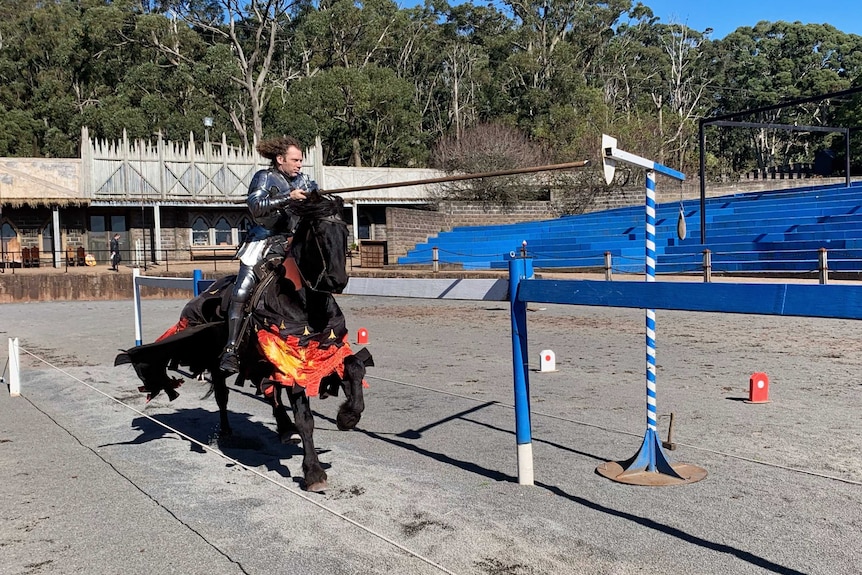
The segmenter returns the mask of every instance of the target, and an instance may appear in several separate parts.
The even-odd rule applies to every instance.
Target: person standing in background
[[[110,258],[111,268],[109,268],[113,271],[118,271],[118,264],[120,263],[121,259],[119,248],[119,244],[120,234],[116,232],[113,237],[110,241]]]

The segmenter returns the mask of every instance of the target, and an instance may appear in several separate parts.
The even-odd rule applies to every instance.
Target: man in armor
[[[240,340],[245,306],[251,295],[258,280],[255,274],[255,266],[260,263],[275,240],[290,238],[293,234],[297,219],[289,210],[288,204],[290,200],[304,200],[307,194],[318,190],[317,184],[301,173],[303,155],[299,142],[291,137],[280,137],[260,142],[257,147],[258,153],[271,161],[271,166],[255,174],[249,187],[247,204],[255,224],[248,232],[244,242],[238,252],[240,267],[233,291],[228,311],[228,340],[220,360],[220,369],[228,373],[236,373],[239,369],[237,347]]]

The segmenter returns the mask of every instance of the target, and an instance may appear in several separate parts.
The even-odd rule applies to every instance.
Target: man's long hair
[[[295,147],[302,151],[301,145],[297,139],[289,136],[283,136],[262,141],[257,146],[257,151],[264,157],[270,160],[274,164],[277,156],[285,154],[290,147]]]

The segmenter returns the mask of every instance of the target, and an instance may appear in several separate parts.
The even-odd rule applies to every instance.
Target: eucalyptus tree
[[[606,114],[603,95],[605,75],[597,77],[591,73],[603,67],[602,55],[605,47],[614,35],[614,27],[632,6],[630,0],[508,0],[504,3],[511,11],[519,31],[512,44],[512,53],[495,75],[508,108],[505,113],[515,117],[518,124],[540,137],[553,139],[555,148],[573,151],[582,148],[587,140],[595,141],[601,131],[602,117]]]
[[[776,105],[782,102],[846,89],[862,72],[860,37],[843,33],[830,25],[779,22],[759,22],[755,27],[741,27],[716,44],[717,88],[715,93],[716,113],[728,113]],[[747,130],[750,163],[738,167],[742,169],[756,166],[762,168],[786,162],[812,159],[814,149],[827,144],[832,138],[819,133],[805,134],[778,129],[757,128]],[[828,125],[832,119],[832,102],[822,100],[792,107],[778,107],[750,117],[735,119],[761,123],[811,125]]]
[[[104,0],[59,0],[35,2],[14,0],[3,5],[2,38],[2,53],[0,67],[4,87],[0,93],[0,104],[9,111],[16,110],[23,129],[30,131],[26,145],[19,137],[20,149],[9,152],[30,155],[72,156],[77,153],[81,123],[88,117],[103,117],[102,112],[107,107],[114,107],[121,117],[132,110],[115,93],[126,70],[136,57],[134,48],[129,44],[127,34],[134,26],[133,2],[127,1],[108,2]]]
[[[164,18],[170,21],[166,35],[153,34],[153,43],[177,66],[195,67],[196,59],[187,46],[188,37],[181,28],[185,25],[191,27],[207,44],[211,62],[215,64],[222,58],[229,56],[231,65],[218,66],[217,71],[224,74],[237,91],[233,91],[220,86],[218,92],[228,99],[218,102],[245,145],[249,146],[249,135],[259,140],[264,136],[263,114],[275,90],[286,90],[291,82],[303,76],[303,60],[283,56],[287,54],[303,54],[303,48],[293,45],[294,16],[305,7],[301,0],[172,0],[161,4]]]
[[[505,61],[511,51],[509,39],[513,31],[512,21],[493,5],[478,6],[468,3],[451,6],[443,0],[437,0],[406,10],[408,22],[399,28],[397,41],[401,49],[399,58],[394,64],[399,75],[414,84],[416,101],[422,114],[422,129],[428,139],[433,141],[453,133],[456,139],[461,137],[465,130],[493,114],[494,101],[497,97],[492,80],[495,62]]]
[[[271,111],[272,122],[305,141],[311,141],[318,135],[324,141],[325,163],[357,166],[411,165],[425,159],[425,146],[417,127],[421,120],[414,101],[412,85],[407,81],[397,77],[391,69],[370,64],[361,68],[333,67],[293,83],[285,98],[285,106]]]
[[[359,5],[351,0],[323,0],[303,13],[296,30],[297,34],[308,39],[308,62],[312,72],[285,90],[283,103],[267,112],[273,124],[307,139],[321,135],[327,161],[355,166],[408,165],[424,162],[427,153],[422,131],[421,115],[410,81],[398,75],[398,69],[408,17],[392,0],[370,0]]]
[[[704,115],[706,101],[710,88],[710,72],[704,46],[709,40],[703,33],[693,30],[682,24],[670,24],[654,26],[664,64],[656,72],[656,82],[652,82],[650,93],[654,114],[657,118],[657,136],[659,144],[656,157],[660,162],[675,166],[684,171],[693,165],[693,152],[697,135],[697,120]]]
[[[0,4],[0,156],[16,156],[39,155],[40,141],[42,125],[29,107],[29,103],[34,87],[33,73],[29,67],[21,65],[27,59],[23,47],[27,32],[27,22],[35,8],[36,0],[12,0]]]

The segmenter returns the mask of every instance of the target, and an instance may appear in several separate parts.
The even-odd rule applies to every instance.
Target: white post
[[[163,260],[161,256],[162,245],[161,240],[161,227],[160,206],[159,202],[154,202],[153,208],[154,224],[154,243],[155,263],[161,263]]]
[[[16,397],[20,396],[20,369],[19,346],[18,338],[9,338],[8,343],[8,357],[10,372],[10,397]]]
[[[358,200],[354,199],[352,202],[352,209],[353,231],[353,239],[354,243],[359,244],[359,221],[358,204]]]
[[[55,207],[52,210],[52,225],[54,242],[53,240],[53,264],[56,269],[62,268],[62,260],[63,256],[62,245],[62,238],[59,217],[59,208]]]
[[[140,287],[138,281],[140,274],[139,268],[133,268],[133,296],[134,310],[135,332],[136,347],[142,344],[142,323],[140,293]]]

